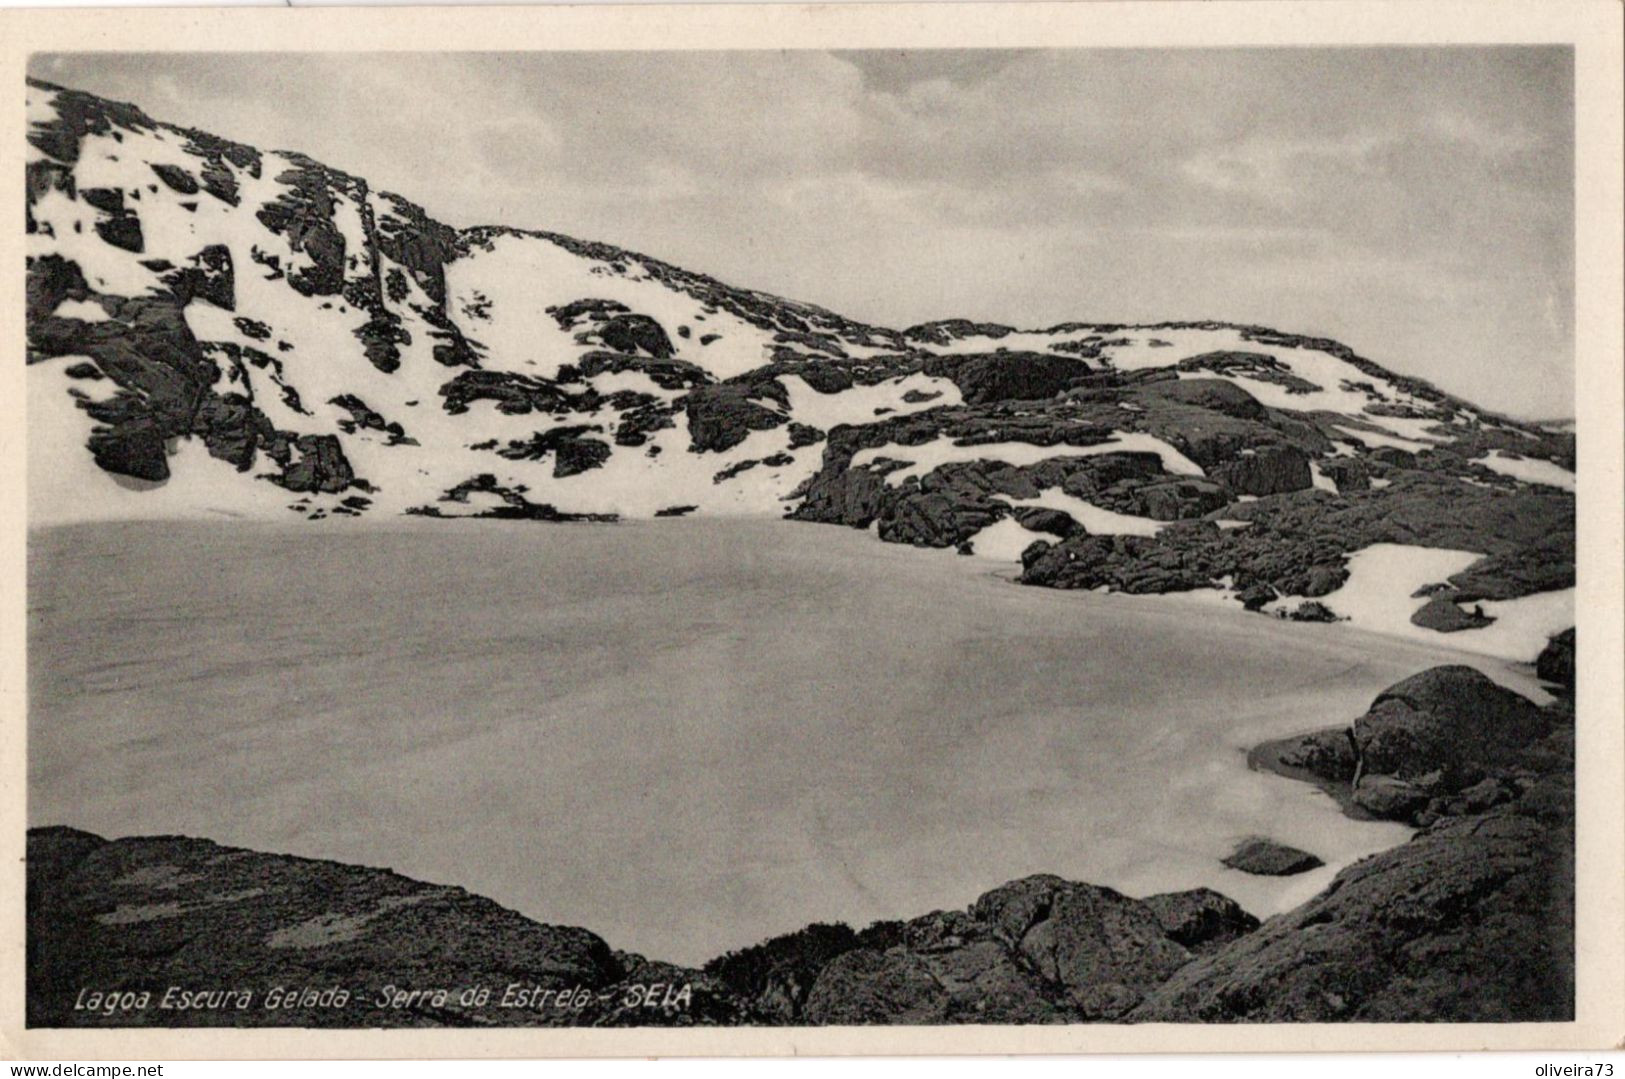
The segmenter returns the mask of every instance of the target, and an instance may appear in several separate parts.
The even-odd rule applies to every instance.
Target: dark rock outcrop
[[[788,398],[783,388],[777,381],[770,379],[751,383],[722,383],[694,388],[682,401],[687,412],[692,452],[722,452],[740,444],[754,431],[771,429],[787,423]]]
[[[1370,490],[1370,475],[1364,464],[1354,458],[1334,457],[1317,462],[1321,473],[1332,481],[1339,493]]]
[[[1362,776],[1352,792],[1353,803],[1374,818],[1409,821],[1425,810],[1431,799],[1428,789],[1415,783],[1399,779],[1391,775],[1377,773]]]
[[[538,433],[528,439],[512,441],[497,451],[499,455],[512,460],[540,460],[551,454],[554,462],[553,473],[555,477],[564,478],[600,467],[609,459],[611,452],[609,444],[600,439],[585,436],[600,429],[595,425],[569,425]]]
[[[332,435],[300,435],[284,448],[284,472],[275,480],[289,490],[304,492],[338,492],[347,489],[356,477],[337,437]]]
[[[207,248],[189,265],[169,275],[175,291],[138,298],[97,297],[106,320],[91,322],[51,314],[64,299],[89,300],[94,297],[74,263],[48,256],[28,263],[29,358],[36,363],[64,356],[88,356],[95,369],[117,387],[111,397],[79,401],[79,407],[95,420],[87,445],[98,465],[113,474],[152,484],[169,480],[169,450],[178,439],[198,436],[214,454],[246,472],[262,449],[281,471],[269,478],[289,490],[339,492],[357,480],[336,436],[277,430],[249,395],[221,386],[221,370],[192,333],[183,311],[195,292],[217,302],[232,300],[230,258]],[[240,361],[251,353],[257,366],[281,367],[267,355],[233,345],[219,352]],[[296,395],[289,402],[299,411]]]
[[[950,994],[918,955],[902,950],[882,952],[864,948],[842,954],[825,967],[811,991],[804,1010],[807,1022],[820,1025],[907,1024],[940,1023],[949,1019]]]
[[[997,352],[936,357],[925,362],[923,370],[926,374],[948,378],[960,389],[963,400],[968,404],[983,404],[1013,400],[1040,400],[1052,398],[1085,378],[1092,369],[1080,360],[1043,353],[1021,352]]]
[[[1059,988],[1079,1015],[1087,1019],[1117,1018],[1136,1004],[1143,994],[1189,960],[1189,952],[1169,937],[1156,913],[1142,902],[1125,897],[1110,889],[1070,882],[1053,877],[1034,877],[1010,883],[979,898],[971,909],[972,916],[989,926],[995,939],[1003,940],[1048,984]]]
[[[510,415],[523,415],[535,412],[550,412],[572,408],[572,397],[555,383],[518,373],[494,371],[463,371],[439,389],[446,413],[455,415],[467,412],[473,402],[487,400],[494,402],[498,411]]]
[[[471,496],[486,495],[494,497],[500,504],[488,507],[476,513],[454,515],[511,520],[527,520],[557,523],[574,522],[613,523],[619,518],[614,514],[581,513],[564,511],[549,503],[535,503],[528,498],[529,488],[524,484],[508,485],[499,482],[493,474],[481,473],[447,490],[439,499],[439,503],[470,504]],[[437,504],[410,508],[407,513],[417,516],[434,517],[449,516]]]
[[[1315,622],[1326,623],[1338,621],[1340,617],[1324,604],[1309,599],[1297,605],[1287,616],[1291,621],[1302,622]]]
[[[617,352],[626,353],[642,353],[658,359],[665,359],[674,356],[674,349],[662,326],[654,319],[643,315],[628,313],[610,318],[598,327],[598,336],[605,346]]]
[[[1561,685],[1572,690],[1575,686],[1575,647],[1576,632],[1573,627],[1552,637],[1535,662],[1537,675],[1544,681]]]

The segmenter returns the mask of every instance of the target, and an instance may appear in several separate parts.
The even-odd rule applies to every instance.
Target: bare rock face
[[[938,490],[898,501],[887,514],[880,517],[878,532],[882,540],[932,547],[956,546],[1009,514],[1008,505],[989,496],[961,496],[955,492]]]
[[[1319,463],[1320,471],[1333,482],[1339,493],[1370,490],[1370,473],[1359,460],[1352,458],[1332,458]]]
[[[1324,865],[1323,861],[1315,855],[1264,837],[1252,837],[1241,842],[1232,853],[1222,860],[1225,866],[1255,875],[1280,876],[1295,875]]]
[[[1429,791],[1416,784],[1387,775],[1371,774],[1362,777],[1352,794],[1353,803],[1373,817],[1380,819],[1409,821],[1430,803]]]
[[[1150,483],[1138,488],[1135,495],[1141,514],[1159,521],[1172,521],[1193,519],[1222,508],[1231,501],[1231,493],[1217,483],[1193,478],[1178,478],[1164,482]]]

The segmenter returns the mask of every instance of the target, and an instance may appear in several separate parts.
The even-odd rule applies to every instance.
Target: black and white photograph
[[[1577,453],[1576,47],[1561,42],[1303,45],[560,49],[521,39],[506,51],[338,48],[144,51],[105,37],[86,49],[30,52],[26,67],[24,236],[26,377],[26,1028],[989,1027],[1283,1024],[1570,1024],[1577,1018],[1577,743],[1585,747],[1583,608],[1613,601],[1576,570],[1586,454]]]

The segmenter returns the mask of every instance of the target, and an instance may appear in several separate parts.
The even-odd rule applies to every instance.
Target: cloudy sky
[[[201,127],[265,148],[296,149],[412,198],[448,224],[510,223],[618,243],[739,284],[766,289],[890,327],[954,315],[1034,327],[1065,320],[1128,321],[1216,318],[1338,337],[1373,359],[1516,415],[1550,417],[1573,415],[1572,76],[1568,49],[1514,48],[492,54],[38,56],[34,75],[138,104],[157,117]]]

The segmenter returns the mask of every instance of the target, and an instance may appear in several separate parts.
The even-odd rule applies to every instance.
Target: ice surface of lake
[[[1437,662],[1467,662],[1526,692],[1532,683],[1496,661],[1335,625],[1293,625],[1196,600],[1069,593],[1014,586],[982,560],[877,543],[862,532],[787,522],[679,520],[603,526],[487,522],[159,523],[86,525],[35,532],[30,541],[30,824],[68,824],[110,836],[177,832],[249,847],[381,866],[483,894],[540,920],[589,927],[618,947],[688,963],[816,921],[905,917],[963,904],[1005,880],[1041,871],[1113,886],[1133,895],[1209,884],[1263,916],[1307,898],[1346,862],[1404,839],[1402,827],[1349,821],[1311,787],[1246,770],[1244,750],[1267,738],[1349,721],[1386,685]],[[1218,864],[1239,838],[1258,832],[1314,851],[1330,865],[1287,881],[1245,876]]]

